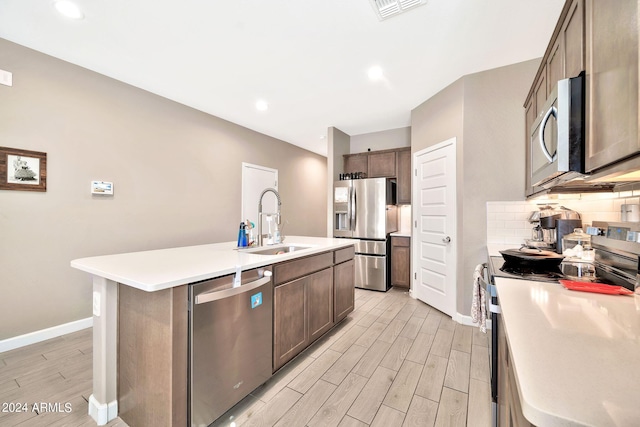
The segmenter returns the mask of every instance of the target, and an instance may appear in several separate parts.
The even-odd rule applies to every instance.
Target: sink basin
[[[284,245],[286,246],[268,247],[264,249],[246,251],[252,254],[265,255],[275,255],[288,253],[305,249],[311,248],[311,246],[293,245]]]

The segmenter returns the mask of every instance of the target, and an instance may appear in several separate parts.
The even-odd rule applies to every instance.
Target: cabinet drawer
[[[334,253],[334,264],[338,264],[354,258],[355,250],[354,246],[352,246],[347,248],[336,250]]]
[[[284,262],[279,264],[275,264],[273,268],[274,276],[274,286],[286,282],[287,282],[323,269],[333,265],[333,252],[326,252],[321,254],[298,259],[288,262]]]
[[[410,238],[408,237],[393,237],[392,235],[391,240],[391,246],[409,247],[410,245]]]

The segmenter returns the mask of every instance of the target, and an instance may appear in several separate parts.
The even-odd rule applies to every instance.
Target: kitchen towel
[[[486,305],[486,299],[485,290],[482,284],[482,278],[484,274],[485,266],[484,264],[478,264],[475,269],[473,279],[474,280],[473,287],[473,298],[471,310],[471,316],[473,323],[478,324],[480,329],[483,333],[486,333],[486,322],[487,318]]]

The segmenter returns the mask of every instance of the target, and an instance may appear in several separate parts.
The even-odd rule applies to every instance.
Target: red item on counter
[[[559,282],[566,288],[570,290],[598,293],[614,295],[631,295],[635,292],[621,286],[610,285],[602,283],[582,282],[561,279]]]

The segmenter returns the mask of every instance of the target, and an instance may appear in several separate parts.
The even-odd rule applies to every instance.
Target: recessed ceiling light
[[[258,100],[255,105],[256,109],[260,111],[266,111],[268,108],[269,107],[267,102],[266,101],[261,99],[262,100]]]
[[[375,81],[381,80],[383,77],[383,71],[381,67],[377,66],[372,66],[368,71],[368,76],[370,80]]]
[[[54,2],[54,6],[59,13],[68,18],[78,20],[84,18],[84,15],[78,6],[74,3],[70,1],[66,0],[61,0]]]

